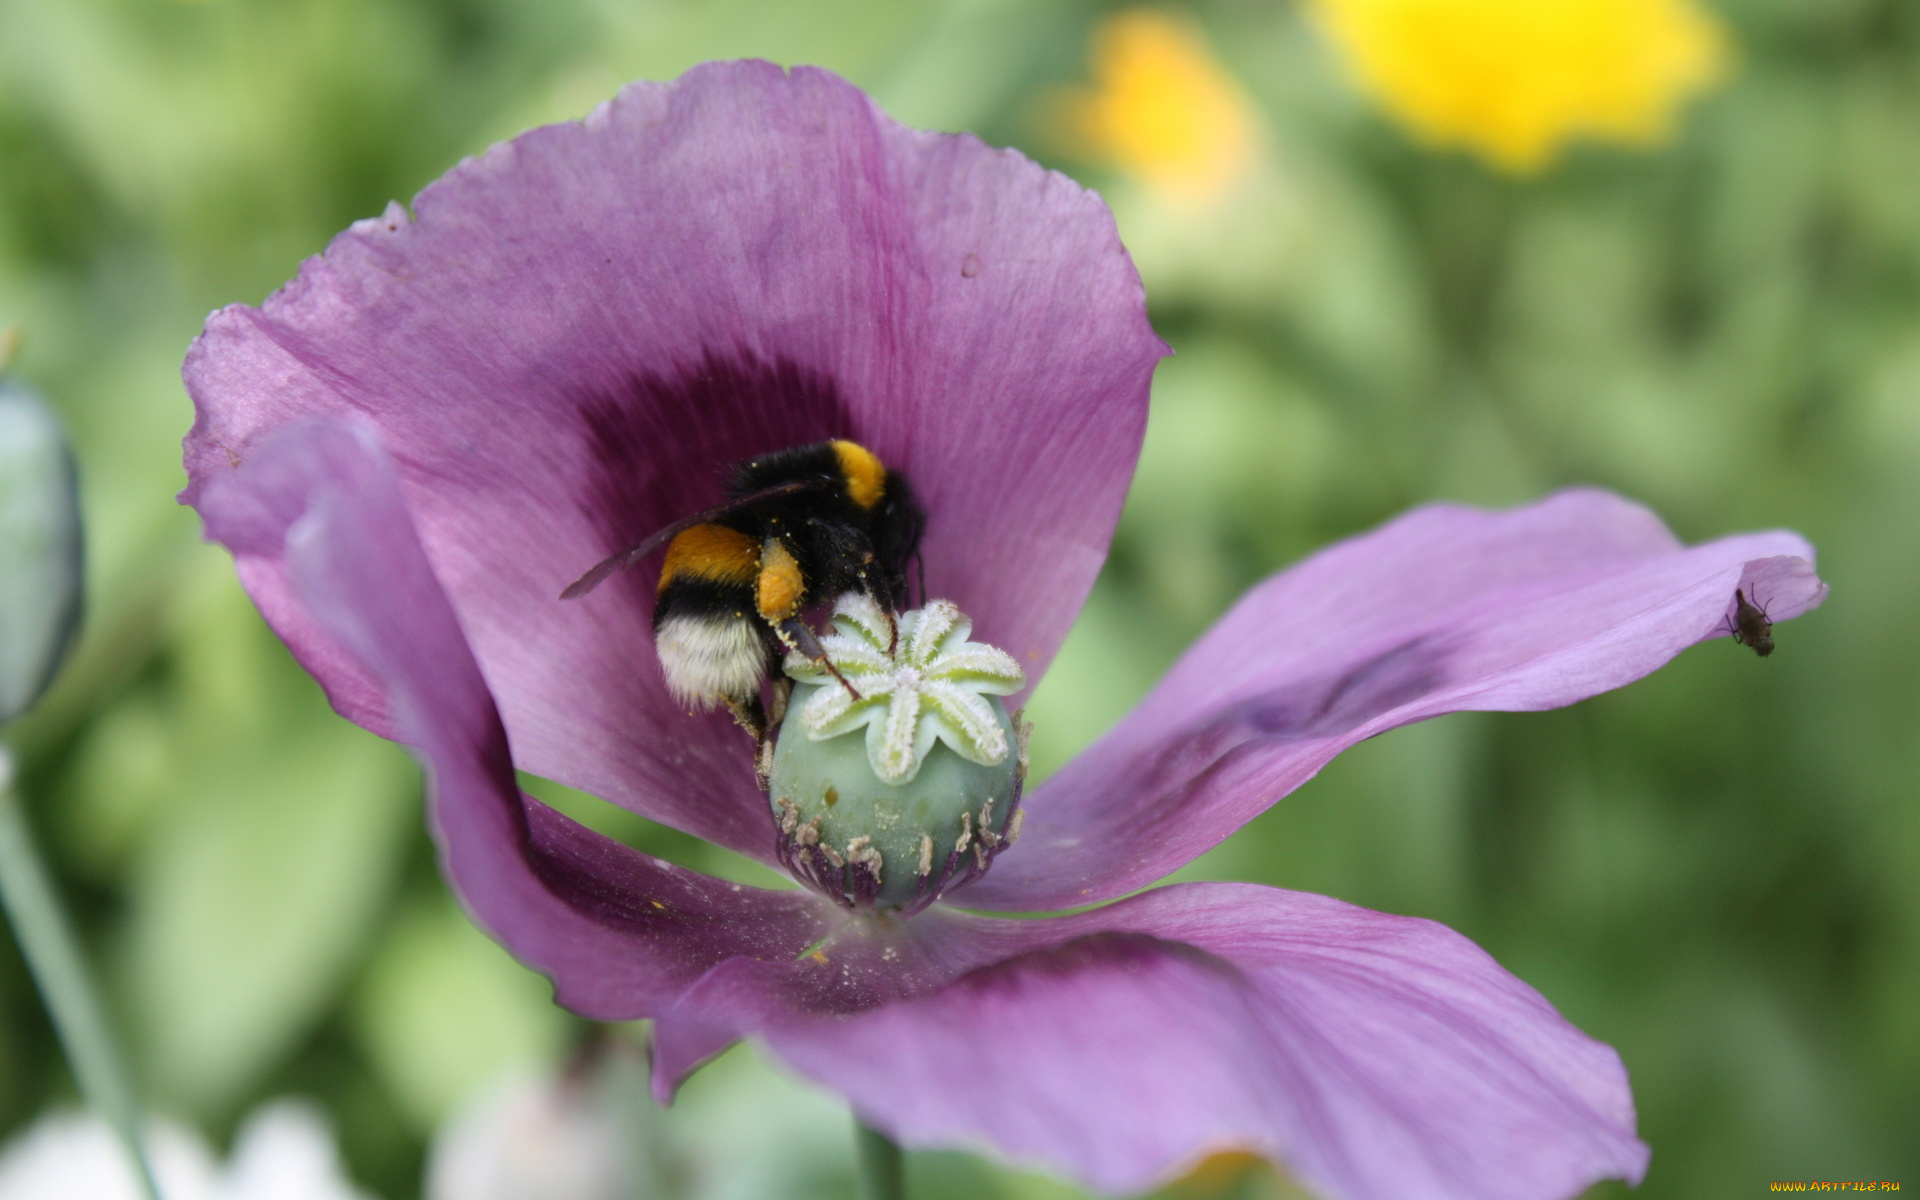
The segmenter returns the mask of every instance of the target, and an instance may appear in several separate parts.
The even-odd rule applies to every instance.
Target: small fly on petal
[[[1749,646],[1759,658],[1772,654],[1774,644],[1771,634],[1773,623],[1769,618],[1765,606],[1750,601],[1742,589],[1735,589],[1736,610],[1732,617],[1724,620],[1723,626],[1737,643]]]

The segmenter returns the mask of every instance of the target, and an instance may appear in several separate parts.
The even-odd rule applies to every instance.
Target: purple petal
[[[283,569],[288,586],[276,593],[288,626],[302,629],[309,653],[341,667],[424,759],[431,783],[430,815],[446,873],[477,921],[525,963],[554,979],[558,1001],[583,1015],[610,1020],[653,1015],[711,967],[736,954],[790,958],[826,930],[824,904],[803,893],[777,893],[732,885],[647,857],[586,829],[519,792],[500,719],[450,606],[421,550],[394,475],[370,431],[307,422],[262,440],[244,464],[211,479],[200,497],[210,536],[231,546],[245,575],[269,561]]]
[[[968,137],[918,133],[892,123],[852,86],[822,71],[743,62],[700,67],[673,85],[634,84],[583,121],[534,130],[456,168],[403,209],[356,224],[259,309],[235,306],[213,316],[185,366],[200,417],[187,441],[188,503],[251,454],[256,440],[303,415],[357,413],[374,422],[395,461],[423,543],[500,705],[520,765],[761,859],[770,855],[750,754],[724,714],[689,719],[665,692],[648,630],[653,590],[646,566],[580,602],[558,602],[560,589],[602,557],[719,498],[721,468],[751,455],[836,435],[856,438],[910,478],[930,516],[923,550],[930,593],[958,601],[985,639],[1016,653],[1035,679],[1054,653],[1101,562],[1143,434],[1149,376],[1164,348],[1147,326],[1139,281],[1098,198],[1059,175]],[[376,691],[290,619],[286,568],[269,556],[247,574],[249,592],[350,719],[386,731]]]
[[[864,1119],[912,1146],[983,1146],[1116,1192],[1144,1189],[1218,1150],[1243,1149],[1278,1158],[1325,1195],[1352,1200],[1558,1200],[1601,1178],[1639,1179],[1646,1163],[1624,1070],[1612,1049],[1588,1039],[1467,939],[1433,922],[1373,913],[1327,898],[1243,884],[1188,884],[1154,890],[1099,910],[1049,920],[1020,922],[949,915],[905,939],[850,948],[830,942],[819,964],[726,963],[689,992],[658,1025],[666,1073],[750,1030],[799,1072],[848,1097]],[[887,950],[916,962],[900,999],[868,995],[870,965]]]
[[[1827,588],[1812,571],[1813,548],[1792,532],[1755,533],[1684,548],[1649,511],[1605,492],[1577,489],[1507,513],[1438,504],[1413,511],[1369,534],[1333,546],[1256,587],[1197,644],[1129,717],[1030,796],[1022,842],[955,900],[970,907],[1035,910],[1076,906],[1126,893],[1187,863],[1308,779],[1347,746],[1399,725],[1460,710],[1540,710],[1566,705],[1641,678],[1699,640],[1727,634],[1736,587],[1755,588],[1777,623],[1818,606]]]

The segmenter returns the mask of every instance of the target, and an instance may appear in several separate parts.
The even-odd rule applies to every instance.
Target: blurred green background
[[[1576,147],[1552,169],[1521,179],[1411,141],[1357,88],[1303,13],[1285,0],[1220,0],[1184,8],[1251,114],[1250,168],[1199,209],[1078,138],[1062,98],[1089,81],[1089,37],[1114,10],[1078,0],[0,0],[0,319],[25,335],[14,369],[64,413],[81,457],[91,544],[89,625],[67,674],[13,735],[29,800],[154,1105],[222,1139],[263,1099],[298,1093],[326,1107],[355,1181],[387,1200],[415,1197],[433,1130],[503,1073],[557,1068],[586,1031],[463,919],[436,875],[407,756],[333,717],[173,498],[189,410],[177,365],[209,308],[263,298],[336,231],[524,126],[579,116],[629,78],[669,78],[702,59],[748,55],[833,67],[910,125],[974,131],[1073,173],[1109,196],[1144,274],[1157,327],[1178,351],[1159,371],[1146,450],[1109,567],[1031,712],[1042,773],[1090,742],[1245,586],[1305,553],[1430,498],[1508,505],[1576,481],[1611,486],[1655,506],[1686,540],[1787,525],[1813,538],[1834,593],[1824,609],[1780,629],[1770,660],[1718,639],[1633,687],[1555,714],[1458,716],[1392,733],[1355,750],[1181,876],[1252,879],[1440,920],[1472,937],[1627,1061],[1653,1157],[1645,1197],[1749,1197],[1775,1179],[1920,1179],[1920,11],[1908,0],[1715,0],[1735,50],[1728,77],[1686,110],[1672,144],[1649,150]],[[661,1164],[657,1195],[830,1197],[850,1194],[851,1150],[838,1108],[738,1050],[695,1080],[671,1114],[639,1114]],[[75,1093],[11,940],[0,937],[0,1139]],[[912,1155],[916,1195],[1068,1197],[1074,1189],[959,1153]],[[1293,1196],[1292,1185],[1265,1168],[1218,1162],[1168,1196]],[[704,869],[745,870],[687,839],[567,797],[597,824]]]

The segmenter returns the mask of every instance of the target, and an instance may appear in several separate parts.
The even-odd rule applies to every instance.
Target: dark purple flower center
[[[577,405],[597,477],[581,493],[583,510],[603,532],[608,546],[630,545],[677,519],[719,500],[718,486],[730,465],[786,448],[838,437],[859,438],[835,381],[783,359],[763,360],[749,353],[707,351],[699,360],[661,374],[626,371],[591,389]],[[644,571],[633,571],[626,584],[635,599],[652,606],[654,582]]]
[[[912,754],[916,772],[924,758],[932,764],[918,780],[894,778],[867,764],[859,732],[845,733],[827,745],[794,731],[795,720],[771,723],[752,697],[728,705],[762,740],[757,754],[779,858],[797,879],[846,907],[912,913],[981,874],[1019,834],[1019,799],[1025,772],[1024,735],[995,699],[995,719],[969,686],[1005,695],[1025,683],[1016,664],[1001,654],[1015,682],[1009,687],[922,680],[919,667],[902,659],[880,692],[892,695],[893,725],[900,726],[900,696],[925,691],[933,721],[962,745],[967,711],[998,756],[922,744]],[[833,376],[743,351],[707,351],[699,360],[662,373],[625,372],[575,398],[593,474],[579,501],[611,546],[631,544],[715,504],[730,467],[838,438],[860,438]],[[668,590],[646,570],[625,572],[623,594],[652,613]],[[807,597],[811,618],[817,622],[830,592]],[[859,693],[842,678],[831,688],[801,688],[801,692]],[[814,663],[834,671],[832,655]]]

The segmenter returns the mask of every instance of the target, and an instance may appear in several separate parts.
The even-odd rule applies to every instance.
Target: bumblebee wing
[[[568,586],[559,597],[564,600],[576,599],[591,592],[607,579],[635,565],[690,527],[710,522],[773,498],[805,491],[828,490],[838,485],[833,479],[810,479],[783,483],[732,499],[684,518],[654,533],[639,543],[600,562]]]

